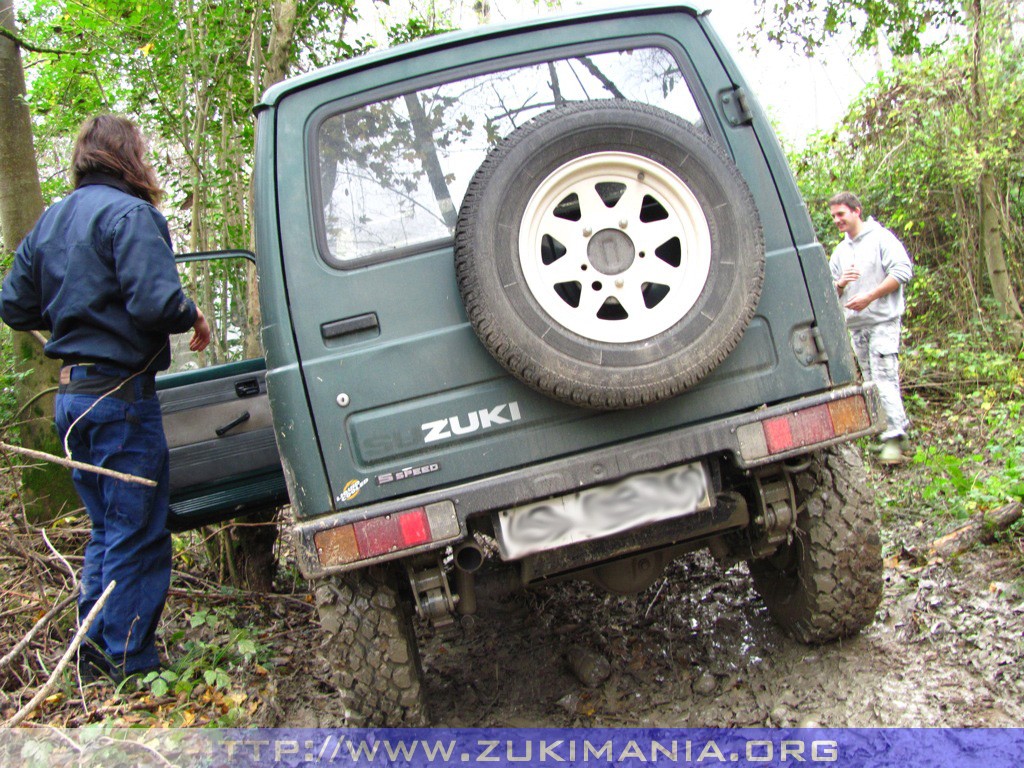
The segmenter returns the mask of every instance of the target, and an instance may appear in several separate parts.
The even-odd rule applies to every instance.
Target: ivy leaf
[[[256,654],[257,649],[255,642],[251,639],[244,639],[238,642],[238,649],[239,653],[246,657],[250,657]]]
[[[159,677],[150,684],[153,695],[157,697],[162,697],[166,695],[169,689],[168,682],[161,677]]]

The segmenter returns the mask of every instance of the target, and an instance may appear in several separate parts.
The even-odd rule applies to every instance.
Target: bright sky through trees
[[[842,116],[851,99],[875,76],[878,65],[871,57],[853,53],[852,41],[831,41],[812,59],[797,51],[780,49],[763,35],[752,41],[748,34],[756,24],[755,0],[690,0],[696,7],[709,9],[712,24],[738,62],[745,77],[787,143],[799,146],[812,132],[831,128]],[[543,0],[490,0],[490,22],[497,23],[601,7],[630,7],[630,0],[562,0],[561,8],[549,8]],[[379,21],[389,25],[405,19],[411,7],[421,14],[429,12],[428,5],[440,9],[445,3],[420,0],[391,0],[389,6],[360,5],[364,30],[378,35]],[[465,28],[477,25],[480,19],[468,1],[449,18],[454,26]]]

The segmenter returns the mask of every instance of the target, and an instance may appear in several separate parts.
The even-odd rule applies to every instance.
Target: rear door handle
[[[379,323],[376,313],[365,313],[365,314],[328,322],[321,325],[321,333],[324,341],[334,340],[364,331],[379,330]]]
[[[250,420],[250,413],[246,411],[236,419],[229,423],[216,429],[215,432],[218,437],[222,437],[236,427]]]

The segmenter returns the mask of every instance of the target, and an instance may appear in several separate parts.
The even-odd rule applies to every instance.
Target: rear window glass
[[[645,48],[563,58],[442,84],[333,115],[320,124],[316,141],[322,218],[320,224],[327,259],[343,267],[408,251],[453,236],[458,209],[470,181],[488,151],[502,138],[540,113],[566,103],[603,99],[625,99],[657,106],[693,123],[700,123],[700,114],[675,58],[661,48]]]

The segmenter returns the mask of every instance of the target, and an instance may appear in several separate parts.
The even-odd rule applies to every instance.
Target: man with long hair
[[[166,220],[156,208],[162,193],[146,154],[146,143],[137,125],[122,117],[104,114],[86,120],[75,142],[72,159],[73,192],[47,209],[16,251],[14,263],[0,293],[0,319],[16,330],[49,330],[45,355],[63,361],[54,420],[72,459],[154,481],[153,487],[76,468],[72,478],[92,523],[81,580],[79,615],[84,618],[112,580],[117,583],[87,635],[78,666],[87,681],[105,673],[115,680],[160,668],[154,636],[168,590],[171,566],[171,540],[166,526],[169,501],[169,457],[153,376],[170,365],[169,334],[193,331],[189,348],[198,352],[209,344],[211,330],[203,314],[182,292]]]

